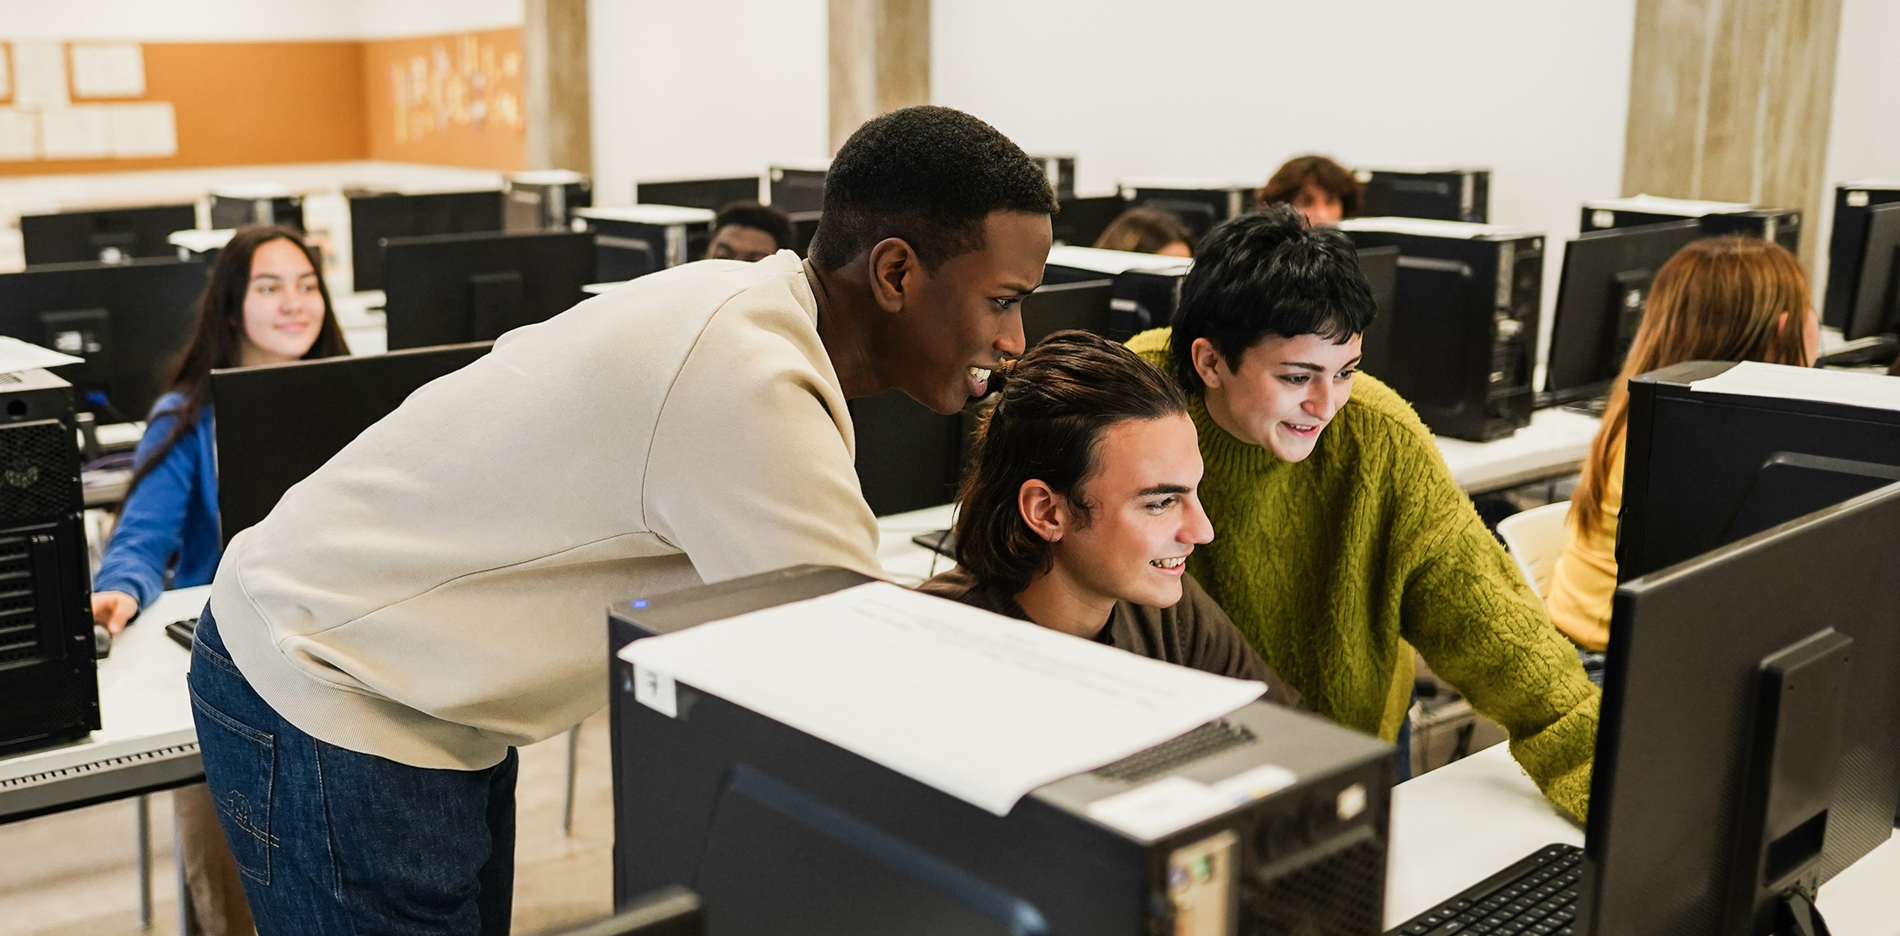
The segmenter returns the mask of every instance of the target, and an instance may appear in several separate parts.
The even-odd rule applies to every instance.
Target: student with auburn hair
[[[1641,374],[1690,360],[1748,361],[1811,366],[1820,350],[1819,324],[1808,299],[1808,282],[1795,256],[1770,240],[1736,235],[1696,240],[1681,249],[1656,273],[1643,317],[1624,364],[1613,384],[1601,425],[1572,496],[1566,545],[1553,567],[1546,600],[1552,622],[1579,647],[1600,652],[1608,647],[1611,601],[1617,582],[1615,538],[1621,502],[1629,379]]]
[[[168,391],[154,403],[134,459],[134,474],[94,583],[91,601],[94,619],[114,635],[165,589],[205,585],[212,581],[221,553],[212,409],[208,396],[212,369],[341,356],[349,352],[323,282],[319,255],[295,231],[284,227],[256,226],[239,229],[219,252],[201,298],[192,336],[167,381]],[[252,921],[230,849],[224,841],[207,787],[200,783],[172,791],[188,889],[196,918],[207,936],[250,932]]]
[[[1100,235],[1093,246],[1102,249],[1146,253],[1187,258],[1192,257],[1194,240],[1191,232],[1173,213],[1159,209],[1138,207],[1122,212]]]
[[[1301,694],[1305,707],[1349,727],[1396,741],[1405,724],[1414,684],[1413,648],[1478,711],[1507,730],[1513,756],[1554,804],[1581,818],[1587,809],[1600,695],[1587,679],[1574,649],[1549,625],[1543,606],[1452,478],[1429,432],[1403,398],[1358,369],[1361,338],[1376,309],[1352,244],[1337,230],[1312,229],[1290,205],[1270,205],[1261,212],[1227,220],[1211,230],[1185,280],[1172,327],[1137,334],[1129,345],[1183,386],[1207,470],[1199,491],[1219,538],[1192,553],[1188,567],[1271,667]]]
[[[1185,569],[1188,555],[1215,536],[1196,493],[1203,468],[1185,398],[1167,378],[1121,345],[1085,331],[1061,331],[1046,338],[1015,364],[982,422],[960,492],[956,536],[957,567],[926,582],[920,590],[1145,656],[1221,675],[1269,683],[1269,699],[1290,705],[1297,701]]]
[[[1277,203],[1289,203],[1305,217],[1311,226],[1318,227],[1337,225],[1340,221],[1357,215],[1363,206],[1363,187],[1352,172],[1327,156],[1307,155],[1294,158],[1283,164],[1255,194],[1256,209]]]

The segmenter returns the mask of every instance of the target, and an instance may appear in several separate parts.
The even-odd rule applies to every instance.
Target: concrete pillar
[[[526,127],[526,164],[529,169],[568,169],[591,175],[592,155],[587,13],[587,0],[526,0],[523,33],[524,86]]]
[[[1825,194],[1824,170],[1842,0],[1637,0],[1623,193],[1729,201],[1803,209],[1805,226],[1817,223]],[[1812,270],[1818,238],[1808,229],[1801,238],[1802,261]]]
[[[862,123],[876,116],[900,108],[929,102],[929,0],[829,0],[829,47],[830,149],[834,153]]]

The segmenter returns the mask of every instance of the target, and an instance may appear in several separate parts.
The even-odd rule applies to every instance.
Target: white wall
[[[1358,166],[1478,165],[1491,167],[1490,220],[1540,230],[1559,240],[1577,233],[1580,201],[1620,195],[1634,24],[1635,0],[1562,3],[1515,0],[1230,0],[1161,4],[1145,0],[958,0],[932,5],[932,91],[935,102],[964,109],[994,124],[1031,152],[1076,154],[1079,188],[1107,191],[1119,177],[1142,175],[1218,176],[1261,181],[1290,156],[1316,151]],[[1546,309],[1554,302],[1560,250],[1549,250],[1545,277]]]
[[[388,38],[521,26],[524,16],[524,0],[0,0],[0,39],[187,41],[295,41]]]
[[[741,0],[712,4],[625,0],[591,0],[589,14],[594,197],[599,205],[622,205],[631,202],[633,182],[757,174],[774,161],[824,159],[827,155],[827,8],[825,0]]]
[[[1826,162],[1826,192],[1821,216],[1809,230],[1809,236],[1827,237],[1831,232],[1834,185],[1840,182],[1874,178],[1900,181],[1900,55],[1900,5],[1890,0],[1844,0]],[[1823,239],[1812,273],[1815,300],[1820,302],[1827,273],[1827,242]]]

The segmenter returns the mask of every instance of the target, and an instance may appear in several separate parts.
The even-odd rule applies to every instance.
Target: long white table
[[[1478,443],[1440,437],[1434,439],[1456,482],[1469,494],[1480,494],[1563,476],[1576,471],[1586,456],[1600,424],[1599,418],[1558,408],[1536,410],[1529,425],[1506,438]]]
[[[1551,842],[1583,845],[1584,832],[1550,805],[1513,760],[1504,745],[1498,745],[1393,788],[1385,926],[1394,927],[1497,872]],[[1893,893],[1900,884],[1900,840],[1891,839],[1821,888],[1817,904],[1835,936],[1900,936],[1900,899]]]

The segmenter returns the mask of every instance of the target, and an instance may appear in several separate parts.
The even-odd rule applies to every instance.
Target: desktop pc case
[[[1580,232],[1668,222],[1691,218],[1699,220],[1706,235],[1746,234],[1775,242],[1792,253],[1798,253],[1802,224],[1802,212],[1798,209],[1768,208],[1737,204],[1728,209],[1707,214],[1686,207],[1681,211],[1667,211],[1668,200],[1651,200],[1662,210],[1644,210],[1643,199],[1611,199],[1584,203],[1581,211]],[[1685,207],[1698,203],[1684,202]]]
[[[1364,218],[1344,221],[1340,227],[1360,249],[1398,247],[1400,254],[1391,315],[1376,319],[1364,337],[1362,369],[1384,381],[1409,402],[1433,433],[1482,442],[1507,436],[1529,423],[1533,406],[1533,380],[1540,314],[1544,235],[1518,229],[1422,219]]]
[[[81,518],[83,506],[71,385],[42,369],[0,375],[0,582],[5,582],[0,597],[0,755],[82,738],[101,726],[86,550]]]
[[[1448,168],[1435,170],[1360,169],[1355,171],[1355,178],[1364,186],[1362,215],[1369,217],[1395,216],[1481,223],[1488,223],[1488,197],[1489,169]]]
[[[824,188],[828,169],[821,165],[814,164],[805,166],[777,165],[769,168],[767,175],[770,204],[794,215],[807,212],[822,212],[824,205]]]
[[[1111,765],[1041,786],[1003,818],[761,715],[680,683],[677,719],[635,702],[631,666],[614,656],[611,679],[616,814],[615,899],[618,907],[656,888],[679,883],[700,894],[710,934],[1124,934],[1379,933],[1382,924],[1392,747],[1308,715],[1256,702],[1184,736]],[[870,581],[846,570],[799,567],[635,602],[609,614],[611,650],[632,641]],[[1293,785],[1149,842],[1087,818],[1089,803],[1175,775],[1211,782],[1272,764],[1298,775]]]
[[[229,187],[210,192],[209,219],[212,230],[233,229],[255,224],[283,226],[302,231],[304,226],[302,197],[276,185],[261,184]]]
[[[591,180],[579,173],[567,170],[531,170],[505,174],[502,183],[502,229],[509,232],[567,230],[575,210],[592,206]]]
[[[1157,209],[1170,212],[1182,221],[1196,238],[1204,237],[1218,223],[1252,210],[1257,183],[1233,182],[1158,177],[1120,180],[1119,195],[1128,206]]]

